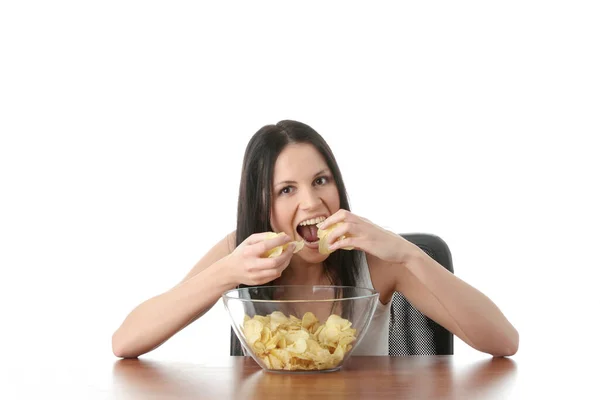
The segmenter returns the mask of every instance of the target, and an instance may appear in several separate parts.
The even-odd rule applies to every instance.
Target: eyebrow
[[[297,182],[289,180],[285,180],[285,181],[278,182],[278,183],[274,185],[277,186],[284,184],[293,184],[297,183]],[[329,172],[329,169],[327,168],[320,171],[313,175],[313,179],[322,174]]]

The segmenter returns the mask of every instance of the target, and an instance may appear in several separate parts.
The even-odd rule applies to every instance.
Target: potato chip
[[[250,345],[254,345],[254,343],[260,340],[263,327],[263,324],[258,320],[254,319],[250,319],[244,322],[244,330],[247,340]]]
[[[281,370],[320,370],[333,368],[339,365],[346,353],[352,349],[352,344],[356,339],[356,329],[352,328],[352,322],[335,314],[330,315],[325,323],[321,324],[315,315],[311,312],[306,312],[301,319],[293,315],[287,317],[282,312],[276,311],[268,315],[264,316],[257,315],[252,318],[245,316],[242,329],[246,338],[247,343],[256,356],[262,360],[267,368]]]
[[[303,328],[312,332],[310,333],[314,333],[314,330],[311,329],[316,325],[314,324],[318,324],[318,320],[316,316],[311,312],[306,312],[303,317],[301,324],[302,328]]]
[[[270,318],[269,325],[271,330],[275,331],[281,325],[287,325],[288,321],[288,319],[282,312],[276,311],[270,314]]]
[[[272,354],[267,355],[271,365],[272,370],[273,369],[283,369],[284,364],[283,364],[282,360],[281,360],[274,355]]]
[[[319,252],[322,254],[328,254],[332,253],[326,243],[327,236],[341,223],[336,223],[328,228],[323,230],[319,228],[317,232],[317,236],[319,239]],[[336,240],[337,241],[347,238],[347,235],[343,235]],[[353,250],[355,247],[344,247],[343,250]]]
[[[304,246],[304,240],[294,241],[274,248],[269,250],[262,255],[266,258],[271,258],[276,257],[282,254],[289,245],[291,243],[295,243],[296,247],[295,246],[294,253],[299,252]],[[283,232],[277,233],[273,232],[267,232],[266,239],[270,239],[286,234]]]

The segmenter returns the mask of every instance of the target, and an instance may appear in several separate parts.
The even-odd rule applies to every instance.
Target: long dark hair
[[[274,125],[265,125],[252,136],[247,146],[244,157],[239,192],[237,216],[236,246],[242,243],[246,238],[255,233],[270,231],[270,215],[272,194],[272,185],[275,163],[280,153],[288,144],[297,143],[305,143],[313,145],[325,160],[332,174],[339,193],[340,201],[340,208],[350,210],[348,197],[339,167],[333,153],[323,137],[307,124],[291,120],[283,120]],[[324,263],[325,271],[333,285],[355,286],[358,273],[360,254],[357,250],[338,250],[329,255]]]
[[[280,153],[288,144],[297,143],[304,143],[311,144],[324,158],[333,176],[340,198],[340,208],[350,210],[348,197],[339,167],[332,151],[321,135],[308,125],[300,122],[289,120],[283,120],[274,125],[265,125],[253,135],[248,144],[245,152],[239,189],[237,217],[236,246],[240,245],[250,235],[271,230],[270,222],[272,191],[272,185],[275,163]],[[339,250],[330,254],[324,262],[325,271],[333,285],[356,286],[356,282],[359,271],[361,252],[354,250]],[[232,328],[231,330],[230,355],[244,355],[241,344]],[[343,301],[343,308],[342,316],[347,316],[351,311],[351,307]],[[262,286],[271,286],[273,283],[267,283]],[[248,286],[239,284],[240,288]]]

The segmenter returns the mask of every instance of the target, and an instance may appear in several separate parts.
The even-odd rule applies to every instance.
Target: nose
[[[300,208],[304,210],[309,210],[313,209],[317,207],[321,204],[321,199],[315,191],[309,189],[303,191],[301,195],[300,202]]]

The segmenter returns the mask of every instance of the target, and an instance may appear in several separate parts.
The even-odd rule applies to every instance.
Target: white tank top
[[[368,329],[361,341],[351,355],[380,356],[389,356],[389,326],[391,311],[391,300],[385,305],[378,299],[376,309]],[[366,255],[362,253],[360,266],[356,286],[374,289],[371,279],[370,272],[366,259]]]

